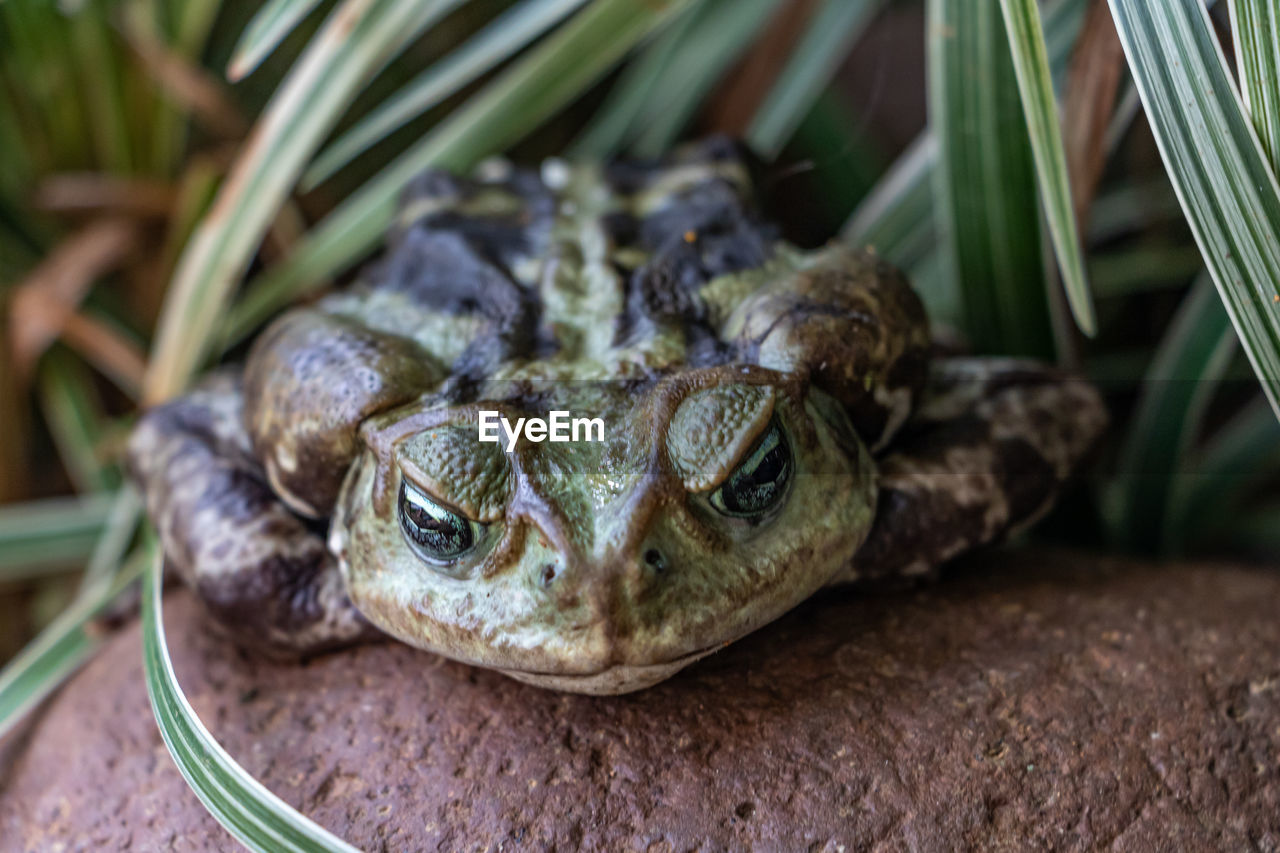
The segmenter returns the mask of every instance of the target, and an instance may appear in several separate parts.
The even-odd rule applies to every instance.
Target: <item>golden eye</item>
[[[417,488],[402,479],[399,500],[399,513],[402,530],[417,554],[431,563],[446,563],[454,561],[473,549],[483,538],[486,526],[465,518],[437,503]]]
[[[724,483],[711,494],[710,503],[723,515],[756,520],[775,507],[781,500],[792,475],[793,459],[783,433],[775,421],[768,429],[758,443]]]

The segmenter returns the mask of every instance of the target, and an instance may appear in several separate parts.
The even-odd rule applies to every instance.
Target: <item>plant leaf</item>
[[[1144,380],[1141,396],[1129,427],[1119,464],[1121,494],[1113,531],[1118,539],[1129,547],[1156,549],[1165,541],[1174,486],[1186,463],[1187,450],[1198,434],[1206,408],[1234,350],[1235,339],[1224,311],[1213,293],[1208,278],[1203,276],[1188,293],[1159,345]]]
[[[85,497],[49,498],[0,507],[0,580],[7,581],[23,580],[52,572],[61,572],[83,564],[89,557],[110,513],[114,496],[108,493],[96,493]]]
[[[161,596],[163,557],[158,548],[153,548],[143,586],[142,616],[144,668],[148,693],[159,730],[180,772],[213,816],[239,841],[253,851],[336,851],[355,853],[355,849],[305,817],[259,783],[222,748],[205,727],[182,692],[166,646]]]
[[[42,412],[64,468],[79,492],[95,492],[111,489],[119,485],[119,472],[104,463],[99,447],[104,417],[100,397],[84,366],[63,350],[57,349],[45,355],[37,382]]]
[[[1245,104],[1249,110],[1256,130],[1274,171],[1280,171],[1280,3],[1275,0],[1230,0],[1229,7],[1238,68]]]
[[[931,0],[927,3],[929,119],[940,148],[934,183],[939,230],[944,249],[961,286],[966,326],[978,351],[1053,357],[1054,349],[1046,289],[1034,164],[1015,73],[999,5],[988,0]]]
[[[146,402],[155,403],[180,390],[204,359],[218,318],[224,313],[233,289],[307,160],[369,77],[434,20],[464,0],[347,0],[337,7],[277,91],[219,193],[214,206],[196,230],[181,257],[164,306],[146,384]]]
[[[1206,446],[1192,457],[1188,465],[1189,474],[1178,479],[1171,503],[1170,522],[1166,526],[1169,550],[1175,554],[1210,538],[1212,534],[1221,530],[1241,508],[1241,500],[1232,498],[1243,496],[1248,488],[1276,475],[1280,467],[1280,425],[1264,398],[1259,396],[1254,403],[1247,406],[1216,431]]]
[[[1072,314],[1078,327],[1089,336],[1096,334],[1096,318],[1085,275],[1084,260],[1077,231],[1075,214],[1052,79],[1036,0],[1000,0],[1039,185],[1041,200]]]
[[[35,707],[93,654],[100,644],[99,638],[87,630],[88,623],[120,595],[128,585],[139,577],[146,563],[146,550],[142,549],[125,562],[119,571],[103,577],[101,581],[83,589],[71,606],[58,615],[44,630],[0,671],[0,739],[17,724]]]
[[[1251,363],[1276,412],[1280,415],[1280,210],[1280,188],[1231,80],[1226,61],[1200,0],[1171,0],[1156,6],[1144,0],[1109,0],[1126,55],[1166,168],[1207,265]]]
[[[841,239],[855,245],[869,246],[893,263],[904,268],[911,266],[929,252],[935,242],[932,182],[937,156],[937,140],[933,134],[926,132],[921,134],[897,160],[855,212],[843,229]]]
[[[401,126],[435,106],[460,89],[522,49],[556,23],[582,5],[587,0],[527,0],[495,19],[463,46],[424,71],[377,107],[318,155],[302,179],[303,190],[311,189],[331,176],[357,156]]]
[[[780,0],[711,0],[699,13],[695,21],[650,91],[653,96],[639,114],[640,132],[633,147],[636,154],[643,157],[657,157],[671,147],[708,92],[750,45],[778,8]]]
[[[807,28],[750,124],[745,137],[753,149],[769,158],[774,157],[793,133],[813,105],[873,16],[884,4],[885,0],[827,0],[810,20]]]
[[[937,146],[931,130],[926,130],[907,149],[855,211],[842,231],[842,239],[857,245],[871,245],[892,262],[905,269],[926,269],[940,301],[929,305],[931,312],[940,316],[960,299],[953,272],[928,257],[938,248],[933,191]],[[1058,0],[1047,5],[1044,19],[1045,37],[1055,75],[1063,76],[1085,13],[1085,0]]]
[[[693,0],[684,13],[664,26],[623,69],[618,80],[610,89],[605,103],[594,114],[569,148],[568,155],[576,159],[603,159],[615,156],[634,135],[634,128],[659,79],[681,46],[690,28],[698,19],[706,0]]]
[[[228,79],[235,82],[250,74],[315,7],[320,4],[321,0],[269,0],[256,13],[241,35],[228,65],[227,74]]]
[[[461,170],[520,138],[584,91],[644,37],[687,7],[691,0],[673,0],[660,6],[646,0],[597,0],[508,68],[462,107],[353,194],[307,235],[288,259],[249,284],[241,301],[233,309],[226,325],[226,342],[238,341],[279,308],[334,273],[346,268],[379,242],[393,216],[397,197],[406,184],[429,166]]]

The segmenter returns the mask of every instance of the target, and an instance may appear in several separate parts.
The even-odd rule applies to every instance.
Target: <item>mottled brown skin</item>
[[[922,305],[899,274],[872,254],[835,245],[805,253],[781,241],[752,205],[749,170],[735,145],[715,139],[658,163],[569,167],[553,160],[537,175],[494,164],[470,180],[429,172],[410,189],[385,255],[352,287],[282,316],[255,341],[240,382],[226,375],[146,416],[131,442],[131,463],[171,562],[244,644],[270,651],[303,652],[386,633],[417,646],[547,687],[614,694],[647,686],[781,615],[825,585],[888,575],[918,575],[965,549],[997,539],[1043,514],[1106,420],[1096,393],[1081,380],[1029,362],[931,358]],[[477,440],[478,411],[488,409],[516,418],[561,410],[605,421],[601,442],[489,444]]]

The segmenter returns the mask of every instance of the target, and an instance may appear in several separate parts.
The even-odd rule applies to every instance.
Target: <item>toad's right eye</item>
[[[414,486],[402,480],[399,498],[399,513],[402,530],[417,555],[426,561],[435,564],[449,564],[469,553],[484,537],[485,525],[468,519],[436,502]]]

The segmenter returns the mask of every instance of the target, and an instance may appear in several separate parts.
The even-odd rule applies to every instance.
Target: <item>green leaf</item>
[[[745,136],[754,150],[769,158],[776,156],[825,88],[873,16],[884,4],[885,0],[826,0],[811,21],[754,117]]]
[[[683,43],[690,28],[697,20],[707,0],[693,0],[685,12],[665,25],[640,52],[638,57],[627,63],[618,80],[609,90],[605,103],[596,111],[567,152],[574,159],[604,159],[616,156],[633,136],[638,118],[654,92],[658,81]]]
[[[313,9],[320,4],[321,0],[268,0],[254,16],[241,35],[228,65],[227,76],[233,82],[240,80],[252,72]]]
[[[1046,288],[1035,171],[1015,73],[998,4],[983,0],[928,0],[927,11],[929,121],[940,148],[934,184],[939,231],[946,256],[960,282],[967,330],[978,351],[1053,357],[1054,350]]]
[[[331,176],[357,156],[409,121],[422,114],[519,51],[563,18],[582,5],[587,0],[527,0],[494,20],[467,43],[422,73],[382,103],[318,155],[302,179],[303,190],[311,189]]]
[[[1095,254],[1089,261],[1094,293],[1099,300],[1126,296],[1154,290],[1185,287],[1203,268],[1203,261],[1195,246],[1188,244],[1170,245],[1162,244],[1140,245]]]
[[[82,595],[91,594],[94,589],[111,582],[137,532],[143,517],[143,504],[140,496],[131,484],[126,483],[117,493],[109,511],[101,534],[98,538],[90,555],[81,580],[80,591]]]
[[[0,507],[0,581],[17,581],[78,567],[89,558],[112,510],[114,495],[107,493],[97,493],[83,497],[50,498]]]
[[[1280,3],[1275,0],[1230,0],[1229,7],[1238,68],[1245,103],[1250,112],[1256,130],[1274,171],[1280,170]]]
[[[1054,89],[1036,0],[1000,0],[1035,166],[1041,198],[1071,311],[1079,328],[1090,337],[1096,333],[1096,319],[1085,273],[1084,259],[1077,230]]]
[[[1280,301],[1276,301],[1280,280],[1280,189],[1234,86],[1206,11],[1198,0],[1175,0],[1155,6],[1146,0],[1109,0],[1120,37],[1166,168],[1226,309],[1273,408],[1280,414]]]
[[[910,267],[931,251],[936,241],[933,212],[933,194],[934,168],[937,157],[937,139],[932,133],[921,134],[898,159],[858,208],[843,229],[841,239],[853,245],[868,246],[893,263],[903,268]]]
[[[368,78],[434,20],[463,0],[347,0],[337,7],[277,91],[210,210],[183,251],[164,305],[146,383],[146,400],[159,401],[181,389],[204,360],[218,318],[222,317],[238,280],[308,159]]]
[[[1112,523],[1117,540],[1130,547],[1151,550],[1167,543],[1172,494],[1180,472],[1185,470],[1187,451],[1199,433],[1205,410],[1232,355],[1235,341],[1226,315],[1215,296],[1207,278],[1201,278],[1186,296],[1152,360],[1135,413],[1131,419],[1119,463],[1119,505]]]
[[[654,96],[641,111],[639,118],[640,131],[633,152],[642,157],[658,157],[672,146],[708,92],[750,45],[775,12],[781,0],[709,0],[670,61],[663,69],[651,92]]]
[[[1280,425],[1264,398],[1259,397],[1216,431],[1204,448],[1192,456],[1187,466],[1189,473],[1177,481],[1171,503],[1170,522],[1166,526],[1169,551],[1179,554],[1189,546],[1209,540],[1213,534],[1221,531],[1240,510],[1249,489],[1280,473]]]
[[[243,337],[280,307],[333,274],[349,266],[379,242],[393,216],[397,199],[405,184],[431,166],[461,170],[516,141],[583,92],[644,37],[685,8],[691,0],[673,0],[660,6],[646,0],[597,0],[511,66],[463,106],[341,204],[304,239],[286,261],[252,282],[228,319],[226,337],[231,343]]]
[[[96,651],[102,641],[87,629],[89,622],[120,595],[128,585],[139,577],[145,564],[146,549],[141,549],[119,571],[103,577],[101,581],[83,589],[71,606],[58,615],[38,636],[0,671],[0,739],[8,732]]]
[[[155,548],[149,561],[150,571],[143,584],[142,619],[145,681],[156,722],[173,759],[190,786],[215,818],[248,849],[268,853],[291,851],[340,851],[354,853],[355,849],[305,817],[260,784],[221,747],[200,720],[179,686],[166,644],[162,610],[162,554]]]
[[[889,161],[879,142],[872,135],[858,131],[861,121],[852,108],[836,93],[829,89],[822,92],[796,128],[789,142],[799,152],[803,152],[810,170],[805,183],[821,189],[813,200],[814,205],[808,216],[815,224],[844,221],[876,185]]]
[[[54,349],[41,359],[38,387],[42,411],[64,467],[79,492],[105,491],[119,486],[119,471],[104,463],[99,447],[103,424],[103,416],[98,392],[83,364],[62,350]]]
[[[861,204],[844,228],[842,239],[876,246],[880,253],[900,267],[925,269],[942,299],[936,307],[930,303],[931,312],[955,303],[959,298],[953,272],[929,257],[938,246],[934,215],[933,184],[937,147],[935,142],[923,142],[933,132],[926,130],[899,159],[872,192]],[[1044,21],[1045,40],[1056,83],[1060,84],[1082,23],[1086,0],[1057,0],[1046,5]]]

